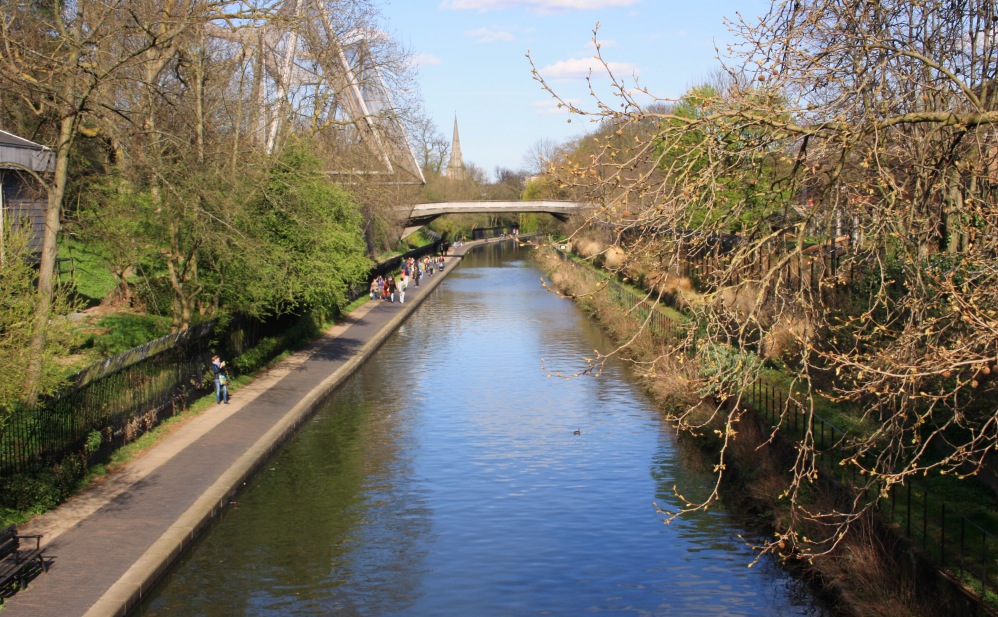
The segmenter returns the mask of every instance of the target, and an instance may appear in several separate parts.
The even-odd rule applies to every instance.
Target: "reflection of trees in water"
[[[286,586],[298,592],[297,599],[312,597],[326,608],[345,607],[370,610],[377,606],[394,610],[409,603],[415,594],[412,564],[420,562],[419,541],[429,530],[428,512],[420,499],[405,483],[412,474],[400,469],[408,464],[400,456],[396,436],[406,434],[397,424],[404,416],[397,408],[404,399],[404,382],[398,375],[382,374],[384,364],[371,362],[370,369],[348,389],[339,392],[318,423],[302,434],[293,448],[277,462],[286,466],[284,481],[268,487],[267,499],[273,509],[271,516],[283,524],[282,542],[273,544],[273,554],[260,561],[281,568],[275,590]]]
[[[412,602],[419,580],[412,565],[421,561],[419,542],[429,532],[429,514],[418,495],[403,484],[412,475],[397,468],[407,463],[399,458],[396,436],[405,433],[395,425],[402,416],[394,407],[399,398],[397,379],[384,378],[376,371],[341,388],[326,409],[267,464],[190,555],[180,562],[168,581],[169,597],[155,602],[146,614],[189,614],[214,615],[251,614],[261,609],[273,611],[288,604],[299,614],[312,604],[319,613],[340,610],[399,610]],[[224,576],[226,585],[216,584]]]
[[[407,323],[408,336],[393,338],[335,394],[332,401],[262,471],[196,557],[198,570],[183,589],[173,589],[172,614],[440,614],[443,606],[505,607],[480,612],[518,614],[523,607],[552,607],[560,614],[579,614],[607,602],[633,602],[635,609],[696,604],[720,611],[725,602],[746,602],[764,613],[758,596],[765,594],[774,613],[788,606],[780,593],[785,575],[745,569],[752,556],[723,512],[698,513],[667,528],[657,521],[648,494],[671,495],[672,485],[709,484],[696,448],[675,438],[615,362],[601,379],[551,380],[530,360],[538,349],[552,352],[551,361],[564,364],[609,341],[570,302],[543,291],[533,270],[469,270],[447,282]],[[713,585],[710,598],[703,599],[701,583]],[[478,597],[466,597],[470,585]]]

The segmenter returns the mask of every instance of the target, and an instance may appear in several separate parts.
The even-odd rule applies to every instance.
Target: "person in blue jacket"
[[[229,404],[229,398],[227,388],[228,377],[226,370],[226,363],[220,360],[219,355],[212,355],[211,369],[214,375],[214,382],[216,394],[216,399],[218,404]]]

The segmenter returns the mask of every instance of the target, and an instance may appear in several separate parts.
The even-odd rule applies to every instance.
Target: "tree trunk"
[[[48,324],[51,318],[51,314],[55,284],[55,268],[57,252],[57,240],[61,225],[61,211],[68,175],[69,154],[76,126],[77,117],[74,113],[63,118],[60,124],[59,140],[55,153],[56,161],[53,179],[47,188],[47,206],[37,290],[38,298],[34,313],[34,321],[25,389],[25,403],[32,407],[37,401],[47,336]]]

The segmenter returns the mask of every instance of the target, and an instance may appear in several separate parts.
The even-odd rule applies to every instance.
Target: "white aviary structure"
[[[349,15],[343,19],[349,23],[339,23],[336,18],[341,13],[322,0],[283,0],[268,7],[259,18],[243,23],[220,24],[212,29],[212,36],[239,44],[243,64],[243,78],[252,80],[256,103],[253,118],[253,132],[267,152],[272,152],[284,130],[319,131],[330,127],[348,128],[349,138],[360,143],[380,162],[380,170],[343,169],[332,173],[377,173],[395,177],[395,181],[425,183],[425,179],[406,134],[370,44],[386,36],[377,31],[357,29]]]

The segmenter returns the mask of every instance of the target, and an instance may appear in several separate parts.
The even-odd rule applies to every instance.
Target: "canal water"
[[[652,503],[674,504],[674,485],[694,497],[709,487],[712,478],[700,468],[697,453],[678,440],[623,365],[611,363],[600,377],[563,378],[585,368],[584,358],[611,347],[610,341],[573,303],[544,290],[525,249],[503,243],[472,252],[387,343],[331,399],[261,471],[135,613],[144,616],[459,615],[823,615],[805,589],[768,559],[749,569],[753,556],[746,530],[720,508],[664,524]]]

